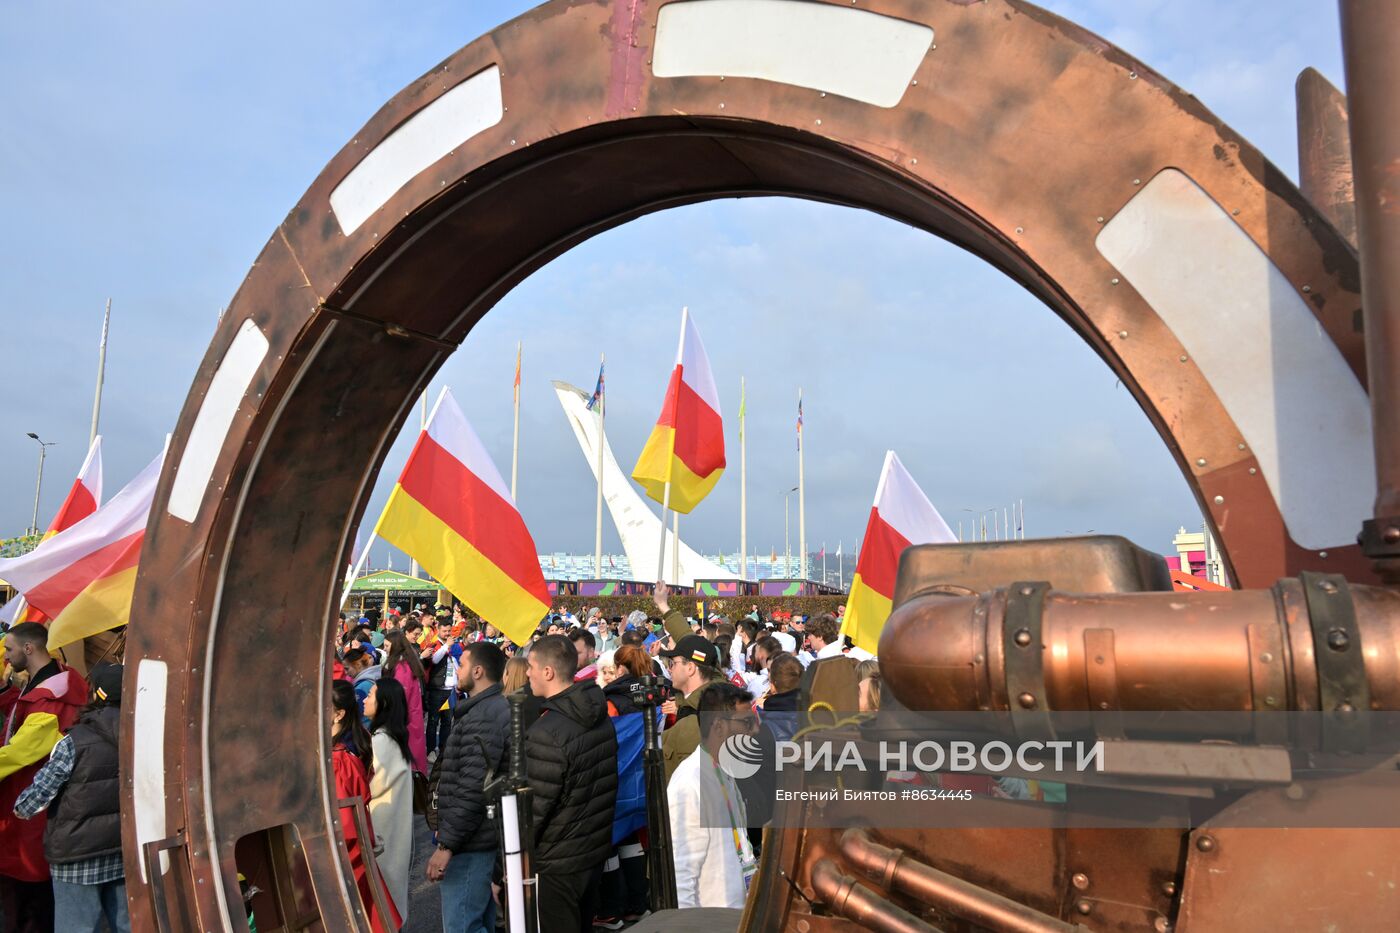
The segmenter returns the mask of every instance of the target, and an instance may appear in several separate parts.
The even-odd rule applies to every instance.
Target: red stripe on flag
[[[140,555],[140,543],[145,533],[144,529],[102,547],[65,568],[24,594],[29,603],[51,618],[57,616],[78,594],[95,580],[137,565]]]
[[[46,534],[56,533],[65,530],[96,511],[97,505],[92,493],[79,481],[74,484],[55,517]]]
[[[726,466],[723,442],[723,428],[721,416],[703,400],[683,378],[683,366],[677,365],[673,370],[658,424],[676,428],[674,455],[697,476],[703,478]]]
[[[881,518],[877,508],[872,507],[860,555],[857,571],[866,584],[887,599],[892,599],[896,580],[899,557],[905,549],[911,546],[908,540]]]
[[[547,604],[551,601],[540,570],[535,545],[522,518],[514,507],[435,441],[427,432],[423,431],[398,483],[406,493],[456,532],[523,589]]]

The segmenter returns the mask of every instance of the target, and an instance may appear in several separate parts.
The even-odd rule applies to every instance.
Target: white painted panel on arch
[[[143,659],[138,663],[133,717],[134,733],[132,788],[133,810],[138,847],[167,837],[165,770],[165,732],[168,668],[163,660]],[[169,857],[166,852],[161,852],[158,863],[162,876],[169,870]],[[144,856],[140,861],[142,883],[149,883]]]
[[[355,166],[331,193],[330,204],[344,233],[351,234],[417,175],[473,137],[501,121],[504,111],[499,67],[493,65],[457,85],[420,110],[388,135]]]
[[[1231,217],[1186,174],[1171,168],[1158,173],[1104,228],[1095,241],[1100,253],[1130,282],[1176,335],[1231,415],[1255,456],[1292,539],[1306,548],[1318,549],[1352,544],[1364,518],[1370,517],[1375,480],[1369,400],[1365,390],[1292,283]]]
[[[652,69],[657,77],[712,76],[756,78],[832,93],[882,107],[897,106],[933,41],[934,31],[928,26],[855,8],[794,0],[688,0],[662,6],[658,19]]]

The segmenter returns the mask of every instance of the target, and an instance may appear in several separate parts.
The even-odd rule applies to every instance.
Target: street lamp
[[[791,560],[789,530],[789,506],[791,494],[797,491],[799,487],[795,486],[784,493],[785,499],[785,566],[784,573],[785,577],[791,577]]]
[[[48,446],[54,446],[56,442],[43,442],[35,432],[28,432],[27,436],[37,442],[40,446],[40,454],[36,487],[30,533],[38,535],[39,531],[37,523],[40,495],[46,450]]]
[[[987,513],[996,513],[999,507],[991,507],[980,509],[961,508],[961,511],[972,513],[979,519],[984,518]],[[979,540],[978,535],[978,522],[974,520],[973,531],[974,541]],[[986,540],[985,531],[985,524],[982,525],[983,533],[980,540]]]

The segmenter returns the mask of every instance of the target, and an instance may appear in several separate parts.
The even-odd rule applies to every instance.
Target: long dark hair
[[[407,707],[407,697],[401,684],[392,677],[382,678],[372,687],[376,696],[376,709],[370,723],[370,734],[376,733],[382,730],[397,744],[406,763],[412,761],[408,744]]]
[[[395,628],[385,633],[385,643],[387,647],[386,659],[383,666],[383,674],[392,678],[396,667],[401,662],[407,665],[414,679],[424,683],[426,675],[416,646],[411,646],[403,631]]]
[[[332,683],[333,709],[345,712],[339,732],[335,732],[333,723],[332,745],[342,745],[361,760],[367,771],[372,770],[372,748],[369,735],[365,730],[356,694],[353,686],[346,680],[337,680]]]

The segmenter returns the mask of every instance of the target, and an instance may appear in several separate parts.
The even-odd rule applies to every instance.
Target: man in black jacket
[[[565,636],[551,635],[537,641],[528,655],[528,675],[531,692],[542,701],[542,713],[526,732],[526,765],[534,800],[535,862],[539,877],[539,925],[547,933],[590,933],[603,863],[610,851],[617,784],[617,742],[604,694],[594,681],[573,682],[579,656]]]
[[[456,705],[455,722],[443,752],[441,775],[437,788],[438,846],[426,865],[427,879],[440,882],[443,933],[495,933],[495,907],[491,892],[491,880],[496,859],[497,835],[495,820],[487,817],[488,803],[484,789],[488,773],[503,773],[506,766],[511,711],[499,684],[507,659],[497,646],[485,641],[468,644],[458,671],[457,685],[467,696]]]

